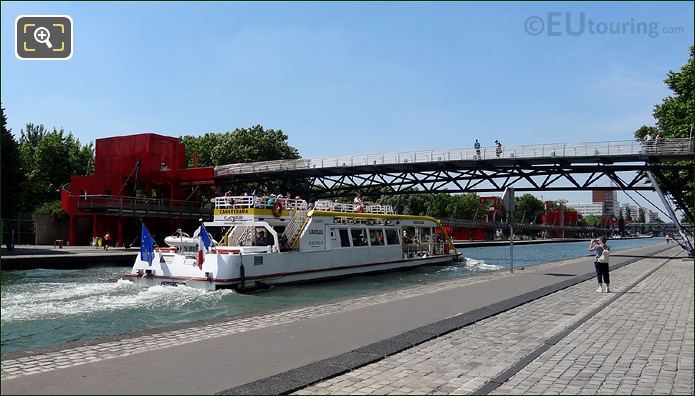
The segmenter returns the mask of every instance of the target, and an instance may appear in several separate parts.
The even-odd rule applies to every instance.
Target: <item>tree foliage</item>
[[[668,138],[680,138],[689,137],[691,128],[695,128],[695,46],[691,46],[689,60],[678,72],[670,71],[664,81],[673,94],[663,99],[662,103],[658,104],[654,107],[653,115],[657,121],[656,126],[642,126],[635,132],[635,136],[641,140],[649,131],[652,135],[659,133]],[[656,173],[657,181],[662,188],[668,192],[680,194],[688,208],[691,218],[695,216],[695,169],[695,160],[677,162],[681,165],[687,165],[687,169],[682,171],[673,171],[661,169]]]
[[[7,119],[5,114],[5,110],[0,104],[0,113],[2,132],[2,146],[0,150],[2,172],[2,176],[0,193],[2,200],[1,214],[3,218],[8,218],[13,216],[19,204],[17,191],[24,183],[22,164],[20,163],[19,146],[11,132],[7,127]]]
[[[646,221],[646,216],[645,209],[641,207],[639,207],[638,212],[638,222],[641,223],[645,223]]]
[[[184,135],[180,137],[181,142],[185,145],[187,166],[191,167],[214,166],[225,164],[300,158],[299,151],[288,144],[288,137],[282,130],[264,129],[260,124],[249,128],[238,128],[232,131],[220,133],[207,133],[201,136]]]
[[[515,202],[514,221],[518,223],[536,223],[538,219],[544,212],[544,202],[529,193],[527,193],[519,197],[515,197]]]
[[[601,224],[602,220],[600,216],[592,215],[588,215],[583,217],[583,221],[587,227],[597,227],[601,226]]]
[[[27,181],[18,193],[21,199],[20,209],[24,211],[32,211],[43,204],[54,202],[60,199],[60,189],[63,184],[68,183],[71,175],[86,175],[94,172],[94,149],[91,143],[84,146],[70,132],[66,135],[63,129],[49,131],[42,125],[36,125],[29,123],[21,132],[19,144],[20,161]]]
[[[487,212],[487,205],[481,204],[477,194],[458,194],[454,195],[441,193],[437,194],[429,194],[413,193],[410,194],[383,196],[376,201],[383,205],[392,205],[396,213],[415,215],[428,215],[437,218],[454,218],[468,220],[473,220],[482,216]]]

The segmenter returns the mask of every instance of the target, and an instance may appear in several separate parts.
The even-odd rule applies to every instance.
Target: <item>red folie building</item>
[[[212,167],[200,168],[185,168],[185,156],[184,145],[176,138],[149,133],[97,139],[95,150],[95,174],[71,177],[70,183],[64,186],[61,193],[61,207],[69,214],[69,241],[71,245],[88,245],[92,238],[102,236],[108,231],[118,244],[130,243],[139,235],[141,218],[159,240],[177,228],[189,226],[199,218],[209,216],[211,211],[205,208],[199,194],[199,186],[214,184]]]

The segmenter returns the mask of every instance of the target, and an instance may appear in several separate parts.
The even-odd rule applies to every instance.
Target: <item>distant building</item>
[[[620,206],[620,212],[626,220],[627,218],[627,214],[629,208],[630,216],[633,222],[637,222],[639,217],[639,207],[637,206],[626,203]]]
[[[651,223],[656,222],[660,220],[659,213],[654,211],[649,210],[645,210],[645,222],[647,223]]]
[[[626,219],[627,215],[627,209],[629,208],[631,218],[633,222],[639,222],[639,213],[640,209],[644,211],[645,218],[644,221],[646,223],[651,223],[660,220],[659,213],[656,212],[643,207],[626,203],[620,206],[620,214],[621,212]]]
[[[601,217],[603,214],[604,207],[603,203],[567,203],[566,206],[568,208],[572,208],[576,210],[579,215],[585,216],[592,215]]]
[[[617,197],[617,191],[598,191],[594,190],[592,193],[592,203],[603,203],[603,215],[610,216],[618,216],[619,212],[619,205]]]

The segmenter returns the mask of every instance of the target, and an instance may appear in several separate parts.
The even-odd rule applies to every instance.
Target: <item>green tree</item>
[[[481,203],[477,194],[471,194],[458,194],[453,196],[452,203],[452,217],[462,219],[475,221],[486,213],[487,209],[487,204]]]
[[[94,169],[94,156],[92,143],[84,146],[70,132],[66,135],[63,129],[49,131],[42,125],[27,124],[26,128],[22,130],[19,144],[21,161],[26,178],[22,196],[22,211],[32,211],[42,204],[50,203],[55,207],[55,201],[60,200],[60,189],[63,184],[68,183],[71,175],[83,175],[93,173]]]
[[[635,137],[642,139],[647,132],[654,134],[659,133],[667,137],[678,138],[689,137],[691,129],[695,127],[695,46],[691,46],[689,59],[679,72],[670,71],[664,81],[673,94],[663,99],[662,103],[658,104],[654,107],[653,115],[657,122],[656,126],[643,126],[635,132]],[[675,171],[664,169],[657,166],[656,178],[660,186],[668,192],[680,195],[687,207],[691,221],[695,216],[695,160],[666,163],[663,165],[676,164],[688,166],[685,170]]]
[[[384,194],[377,198],[376,202],[383,205],[389,205],[393,206],[395,212],[400,214],[415,215],[422,215],[426,213],[429,203],[431,195],[429,194],[416,193],[414,189],[412,194],[386,195]]]
[[[529,193],[523,195],[515,198],[515,203],[514,220],[518,223],[524,222],[525,223],[536,222],[539,216],[544,213],[544,202]]]
[[[450,194],[439,193],[434,195],[431,200],[428,206],[428,215],[438,218],[444,218],[453,217],[454,213],[454,209],[453,198]]]
[[[199,136],[194,136],[188,135],[180,137],[180,141],[185,145],[185,155],[187,167],[199,167],[212,166],[216,165],[212,157],[213,149],[220,144],[223,138],[224,134],[220,133],[206,133],[205,135]]]
[[[600,216],[592,215],[588,215],[583,217],[584,223],[585,223],[587,227],[599,227],[601,224],[601,218]]]
[[[437,218],[454,218],[468,220],[473,220],[480,217],[486,213],[487,207],[485,204],[481,204],[477,194],[450,194],[440,193],[436,194],[426,193],[411,193],[413,194],[393,195],[389,196],[385,195],[378,198],[377,202],[383,205],[392,205],[396,213],[415,215],[428,215]]]
[[[238,128],[233,131],[221,133],[207,133],[201,136],[181,136],[180,141],[185,145],[187,166],[214,166],[226,164],[301,158],[298,150],[288,144],[288,137],[282,130],[264,129],[260,124],[249,128]]]
[[[23,179],[23,173],[21,164],[18,144],[11,132],[7,127],[7,119],[5,114],[5,110],[0,104],[0,113],[2,132],[2,145],[0,153],[2,166],[2,178],[0,190],[0,195],[2,196],[1,217],[6,218],[11,217],[15,212],[18,207],[21,190],[24,186]]]

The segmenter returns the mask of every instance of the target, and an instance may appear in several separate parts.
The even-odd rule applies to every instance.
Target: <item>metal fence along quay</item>
[[[411,164],[450,161],[479,161],[503,159],[565,159],[599,157],[617,157],[634,156],[636,160],[646,160],[650,158],[693,156],[693,140],[686,138],[674,138],[658,142],[654,141],[648,142],[630,140],[626,141],[616,141],[577,143],[561,143],[502,147],[501,153],[496,147],[481,147],[479,151],[473,148],[467,149],[432,150],[326,157],[307,159],[283,160],[222,165],[215,167],[215,177],[220,177],[244,174],[313,169],[357,166]]]

